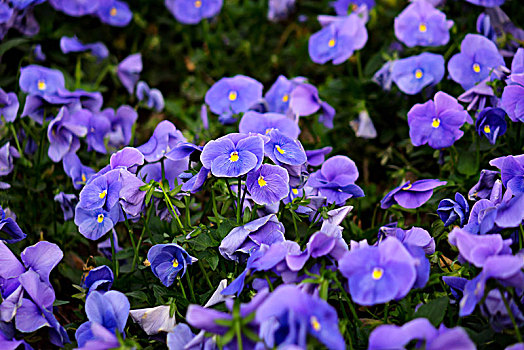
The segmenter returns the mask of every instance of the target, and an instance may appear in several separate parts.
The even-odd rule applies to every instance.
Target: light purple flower
[[[20,79],[19,83],[21,90],[28,94],[40,96],[51,95],[56,94],[59,89],[65,89],[65,81],[62,73],[57,70],[35,65],[32,65],[21,68]]]
[[[19,102],[16,94],[11,92],[7,93],[2,89],[0,87],[0,116],[7,122],[14,122],[17,116],[19,108]],[[0,124],[2,123],[0,120]]]
[[[219,13],[223,4],[223,0],[165,0],[165,4],[168,9],[180,23],[187,24],[197,24],[203,19],[213,17]]]
[[[445,70],[444,63],[444,57],[440,55],[426,52],[424,53],[395,61],[392,70],[392,79],[401,91],[407,94],[412,95],[419,93],[423,88],[429,85],[436,85],[442,80]]]
[[[78,200],[77,196],[74,194],[66,194],[63,192],[61,192],[54,196],[54,201],[58,202],[63,212],[64,217],[64,221],[68,221],[74,217],[74,209]]]
[[[246,185],[253,201],[258,204],[263,205],[271,205],[277,203],[289,195],[289,176],[287,171],[283,168],[277,165],[263,164],[259,169],[252,171],[247,174]]]
[[[419,180],[412,183],[408,182],[402,184],[387,194],[381,201],[381,208],[386,209],[390,207],[394,204],[398,204],[402,207],[411,209],[420,207],[421,206],[430,199],[433,194],[433,189],[437,187],[445,185],[448,182],[432,179],[426,179],[424,180]]]
[[[118,77],[131,96],[133,94],[135,86],[139,79],[139,76],[142,71],[143,67],[142,62],[142,57],[140,53],[139,53],[128,56],[120,63],[117,68],[117,73]]]
[[[300,141],[288,137],[276,129],[272,129],[269,133],[270,140],[264,144],[264,149],[265,155],[269,157],[276,165],[290,165],[294,166],[301,165],[307,161],[307,157]]]
[[[317,88],[310,84],[303,83],[297,86],[292,90],[289,105],[294,115],[301,116],[307,116],[315,113],[320,110],[322,114],[319,117],[318,121],[328,128],[333,128],[333,119],[336,113],[334,108],[326,102],[321,100]]]
[[[446,15],[442,12],[436,9],[428,1],[414,1],[404,9],[400,15],[395,18],[394,29],[395,27],[395,34],[398,39],[409,47],[420,46],[437,46],[446,45],[449,40],[449,30],[453,25],[453,20],[446,20]]]
[[[454,142],[462,137],[464,133],[459,129],[466,121],[468,117],[468,113],[463,108],[456,99],[440,90],[435,96],[433,101],[431,100],[423,104],[416,104],[408,113],[408,122],[410,129],[410,136],[413,146],[420,146],[426,144],[435,149],[440,149],[450,147]]]
[[[50,0],[51,5],[56,9],[62,11],[70,16],[78,17],[83,16],[89,14],[93,14],[98,9],[100,0],[94,0],[90,1],[84,0]]]
[[[80,147],[80,142],[78,138],[86,135],[88,131],[85,123],[84,122],[86,115],[92,114],[86,110],[80,110],[71,115],[66,107],[62,107],[56,117],[51,122],[48,127],[47,135],[50,143],[48,151],[48,155],[51,160],[55,162],[62,160],[67,153],[75,153]]]
[[[164,99],[162,93],[157,89],[150,89],[148,85],[144,81],[140,81],[137,85],[136,95],[139,101],[146,101],[147,106],[151,109],[155,109],[158,113],[164,109]]]
[[[97,42],[89,44],[83,44],[76,36],[72,37],[63,36],[60,41],[60,45],[61,51],[65,54],[72,52],[80,52],[89,51],[96,57],[101,60],[109,56],[109,52],[106,46],[101,42]]]
[[[267,113],[263,114],[253,111],[248,111],[243,116],[239,124],[239,132],[244,133],[258,133],[266,136],[271,130],[275,129],[279,131],[290,138],[297,139],[300,133],[300,129],[295,121],[282,114],[274,113]]]
[[[509,117],[513,122],[524,122],[524,73],[519,74],[512,74],[507,82],[509,85],[505,87],[502,95],[501,102],[501,107],[505,110]]]
[[[132,129],[138,117],[137,112],[131,107],[127,105],[123,105],[117,109],[116,114],[111,108],[108,116],[111,122],[111,130],[108,135],[109,139],[109,144],[115,147],[117,147],[129,145],[132,135]]]
[[[460,84],[466,91],[479,82],[487,78],[492,70],[505,65],[504,61],[497,48],[493,42],[481,35],[475,34],[467,34],[461,45],[461,53],[455,55],[448,61],[448,70],[452,80]]]
[[[154,162],[160,160],[165,154],[170,152],[178,143],[187,141],[180,131],[176,129],[175,125],[169,121],[165,120],[158,124],[149,140],[144,144],[136,148],[144,155],[146,162]]]
[[[101,21],[112,26],[123,27],[128,25],[131,21],[133,17],[133,14],[129,8],[128,4],[125,2],[117,0],[102,0],[97,9],[97,14]]]
[[[503,4],[504,4],[505,0],[465,0],[468,2],[479,6],[483,6],[489,8],[493,7],[500,6]]]
[[[21,157],[18,151],[15,147],[11,146],[10,142],[8,142],[0,148],[0,176],[5,176],[12,172],[14,168],[13,159]]]
[[[288,17],[289,13],[294,10],[296,0],[269,0],[268,9],[268,14],[267,16],[269,20],[274,22],[284,20]]]

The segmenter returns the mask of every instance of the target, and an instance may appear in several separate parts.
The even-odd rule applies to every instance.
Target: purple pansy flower
[[[261,136],[257,135],[237,134],[230,134],[209,142],[204,147],[200,158],[202,163],[205,168],[210,169],[212,174],[217,177],[236,177],[247,174],[249,171],[256,170],[261,166],[264,155],[264,141]]]
[[[265,95],[264,98],[267,104],[267,108],[268,112],[274,113],[287,114],[290,107],[290,103],[291,95],[292,91],[299,85],[305,82],[306,78],[299,77],[288,79],[284,76],[280,75],[275,82],[270,88]]]
[[[268,12],[267,16],[269,20],[274,22],[286,19],[291,11],[294,9],[296,0],[269,0],[268,8]]]
[[[80,142],[78,138],[86,135],[88,131],[84,121],[86,114],[90,114],[90,112],[86,110],[80,110],[71,115],[66,107],[62,107],[56,117],[50,123],[48,127],[47,135],[50,143],[48,151],[48,155],[51,160],[55,162],[62,160],[67,153],[75,153],[80,147]]]
[[[115,147],[117,147],[129,145],[132,135],[132,129],[138,117],[137,112],[131,107],[127,105],[123,105],[117,109],[115,114],[111,109],[111,113],[108,115],[111,122],[111,130],[108,135],[109,139],[109,144]]]
[[[449,40],[449,30],[453,25],[453,20],[446,20],[446,15],[442,12],[436,9],[428,1],[414,1],[404,9],[404,10],[395,20],[394,26],[395,34],[398,39],[409,47],[420,46],[437,46],[446,45]]]
[[[103,0],[98,7],[97,14],[101,21],[112,26],[123,27],[128,25],[133,18],[133,14],[129,8],[128,4],[126,2],[115,0]]]
[[[349,198],[356,197],[360,197],[364,196],[363,191],[355,183],[359,175],[358,170],[354,162],[349,158],[345,156],[334,156],[325,161],[322,165],[321,169],[311,174],[306,185],[318,190],[320,196],[326,197],[328,203],[335,203],[342,206]]]
[[[448,70],[452,80],[460,84],[466,90],[470,89],[477,83],[487,78],[492,70],[505,65],[504,61],[497,48],[493,42],[481,35],[475,34],[467,34],[461,45],[461,53],[455,55],[448,61]]]
[[[446,227],[454,223],[459,218],[459,224],[461,227],[464,225],[466,217],[469,211],[469,205],[463,195],[458,192],[455,195],[455,200],[447,199],[442,200],[439,204],[437,211],[438,215],[444,223],[445,228]]]
[[[137,216],[141,213],[145,203],[146,192],[139,189],[146,184],[136,176],[130,172],[126,170],[120,170],[120,175],[122,183],[122,187],[120,191],[120,203],[124,212],[125,212],[133,217]]]
[[[120,179],[120,170],[112,170],[89,181],[80,193],[79,200],[79,206],[87,210],[91,210],[101,208],[103,208],[108,211],[118,203],[120,191],[122,187],[122,182]]]
[[[63,212],[64,217],[64,221],[68,221],[74,217],[74,210],[78,200],[77,196],[74,194],[66,194],[63,192],[61,192],[54,196],[54,201],[58,202]]]
[[[413,349],[430,349],[434,350],[441,349],[452,349],[475,350],[477,345],[469,338],[468,334],[464,329],[457,327],[449,329],[442,325],[437,329],[433,326],[427,318],[417,318],[400,327],[395,325],[388,324],[379,326],[372,331],[369,338],[369,350],[403,349],[413,340],[419,340]],[[424,347],[418,347],[419,344]]]
[[[7,239],[4,235],[0,235],[0,240],[4,240],[5,242],[10,244],[18,242],[24,239],[26,235],[21,229],[16,222],[12,217],[6,217],[6,213],[2,207],[0,207],[0,231],[7,235]]]
[[[374,125],[372,120],[369,115],[368,111],[364,109],[364,110],[360,111],[357,119],[350,121],[350,125],[355,132],[356,136],[366,139],[373,139],[377,137],[377,132]]]
[[[320,110],[322,114],[319,117],[318,121],[328,128],[333,128],[333,119],[336,113],[335,109],[326,102],[322,101],[319,96],[318,89],[312,85],[303,83],[297,86],[292,90],[289,105],[294,115],[301,116],[307,116],[315,113]]]
[[[180,23],[187,24],[196,24],[205,18],[212,18],[220,12],[223,4],[223,0],[165,0],[165,4],[168,9]]]
[[[109,56],[109,52],[106,46],[101,42],[97,42],[89,44],[83,44],[76,36],[72,37],[63,36],[60,41],[60,45],[61,51],[65,54],[72,52],[79,52],[90,51],[92,54],[94,56],[101,60]]]
[[[489,15],[485,13],[481,13],[477,19],[476,26],[477,32],[495,43],[496,43],[497,37],[495,30],[491,24],[491,19]]]
[[[16,158],[20,157],[20,155],[16,148],[11,146],[10,142],[8,142],[0,148],[0,176],[5,176],[12,172],[14,168],[13,160],[14,156]]]
[[[205,101],[212,112],[220,116],[220,120],[225,123],[232,123],[231,115],[245,112],[258,101],[262,98],[263,85],[254,79],[243,75],[238,75],[231,78],[222,78],[211,87],[207,92],[205,96]]]
[[[427,179],[423,180],[419,180],[412,183],[408,181],[399,186],[387,194],[381,201],[381,208],[386,209],[390,207],[394,204],[397,204],[405,208],[413,209],[419,207],[429,200],[433,194],[433,189],[437,187],[445,185],[448,182],[432,179]]]
[[[70,16],[78,17],[94,13],[98,9],[100,0],[94,0],[90,1],[82,0],[50,0],[51,5],[56,9],[62,11]]]
[[[393,237],[389,237],[378,245],[378,247],[367,247],[349,251],[339,262],[339,268],[341,272],[348,280],[349,291],[354,301],[361,305],[372,305],[384,303],[393,300],[398,300],[404,297],[408,293],[415,283],[417,275],[415,265],[415,260],[401,242],[397,239]]]
[[[152,89],[143,81],[139,81],[137,85],[136,95],[139,101],[146,101],[147,106],[151,109],[155,109],[158,113],[164,109],[164,99],[162,93],[157,89]]]
[[[154,162],[159,160],[180,142],[186,142],[186,140],[180,131],[170,121],[164,120],[158,124],[149,140],[144,144],[136,148],[144,155],[146,162]]]
[[[300,141],[288,137],[276,129],[272,129],[268,134],[270,140],[264,144],[264,149],[265,155],[269,157],[275,164],[280,165],[284,164],[293,166],[304,164],[307,160],[305,152]]]
[[[114,276],[112,271],[107,265],[103,265],[88,271],[87,276],[84,277],[82,283],[82,287],[86,290],[88,294],[95,290],[101,292],[101,293],[109,291],[114,281]]]
[[[367,9],[370,10],[375,6],[375,0],[337,0],[332,2],[331,1],[331,5],[334,9],[338,17],[339,16],[347,16],[351,12],[356,11],[359,6],[366,5]]]
[[[313,62],[320,64],[324,64],[332,60],[335,65],[341,64],[352,56],[353,52],[363,48],[367,41],[368,36],[364,21],[357,14],[350,14],[349,16],[343,17],[335,17],[333,21],[318,32],[312,35],[309,40],[309,54]]]
[[[456,228],[449,234],[448,239],[450,244],[457,247],[463,259],[480,268],[482,268],[490,256],[501,255],[511,254],[510,246],[512,242],[511,239],[504,240],[500,234],[478,235],[471,234],[463,229]]]
[[[345,349],[346,345],[342,336],[339,331],[337,314],[334,308],[318,296],[313,296],[303,291],[295,285],[281,285],[269,295],[256,310],[256,320],[260,327],[259,335],[266,345],[272,348],[280,348],[284,345],[294,344],[302,348],[306,346],[307,337],[308,333],[330,349]]]
[[[248,133],[252,132],[267,135],[270,131],[274,129],[278,130],[290,138],[297,139],[300,132],[298,125],[295,121],[282,114],[274,113],[266,113],[264,114],[253,111],[248,111],[243,116],[239,124],[239,132],[244,133]]]
[[[524,122],[524,73],[519,74],[512,74],[507,82],[509,85],[505,87],[501,99],[501,106],[506,112],[511,120],[515,122]]]
[[[449,147],[457,140],[463,136],[463,132],[459,129],[466,121],[468,117],[468,113],[463,108],[456,99],[440,90],[435,96],[433,101],[431,100],[423,104],[416,104],[408,113],[408,122],[410,129],[410,137],[414,146],[420,146],[428,143],[431,148],[438,149]]]
[[[28,94],[41,96],[48,95],[55,95],[59,89],[64,89],[65,85],[65,81],[63,75],[60,71],[36,65],[32,65],[21,68],[20,78],[19,82],[21,90]]]
[[[78,156],[74,153],[69,153],[64,156],[63,160],[63,164],[64,172],[71,178],[73,183],[73,187],[78,190],[82,188],[87,182],[96,172],[92,169],[82,164]]]
[[[395,61],[392,70],[392,79],[402,92],[411,95],[417,94],[425,87],[429,85],[436,85],[442,80],[445,70],[444,63],[444,57],[440,55],[426,52],[424,53]]]
[[[307,162],[309,165],[314,166],[319,166],[323,164],[325,160],[325,156],[330,153],[333,149],[332,147],[328,146],[315,150],[306,150]]]
[[[393,223],[382,227],[379,230],[379,240],[391,236],[395,237],[406,246],[414,246],[423,249],[426,254],[431,254],[435,253],[435,242],[433,237],[425,230],[419,227],[413,227],[407,231],[397,227],[397,223]]]
[[[148,335],[154,335],[163,332],[172,332],[176,325],[175,314],[171,318],[169,313],[170,307],[169,305],[162,305],[157,307],[131,310],[130,315],[133,321],[139,325]]]
[[[487,199],[489,198],[492,192],[495,183],[498,176],[499,172],[490,170],[483,169],[480,174],[478,183],[472,187],[468,193],[468,197],[470,200]]]
[[[140,74],[143,68],[142,61],[142,57],[140,53],[139,53],[128,56],[120,63],[117,68],[117,74],[122,84],[132,96],[135,86],[139,79]]]
[[[117,205],[113,206],[108,212],[102,208],[88,210],[84,209],[78,204],[75,209],[75,216],[74,221],[78,228],[80,233],[85,237],[91,240],[97,240],[111,230],[118,222],[120,218],[120,207]]]
[[[85,112],[87,121],[87,130],[86,141],[88,145],[88,151],[94,150],[99,153],[106,154],[107,152],[104,139],[106,135],[110,132],[111,128],[111,122],[107,114],[103,112],[97,113],[92,113],[86,110],[81,110]],[[76,115],[80,113],[80,111],[75,114]]]
[[[493,7],[502,6],[500,5],[504,4],[505,0],[465,0],[468,2],[472,4],[489,8]]]
[[[478,115],[475,126],[479,135],[484,135],[488,139],[491,144],[495,144],[497,138],[505,133],[507,128],[507,124],[505,120],[506,113],[503,109],[499,108],[495,108],[487,107]]]
[[[285,228],[278,220],[275,214],[271,214],[257,219],[242,226],[234,228],[222,241],[219,248],[221,255],[230,260],[240,261],[242,257],[249,255],[256,250],[263,244],[270,245],[276,242],[284,241]]]
[[[251,171],[247,174],[246,185],[252,200],[256,203],[262,205],[271,205],[277,203],[289,195],[289,176],[287,171],[283,168],[277,165],[263,164],[259,169]]]
[[[12,92],[7,93],[2,89],[0,87],[0,116],[7,122],[14,122],[17,116],[19,108],[19,102],[16,94]],[[2,123],[0,120],[0,124]]]
[[[183,248],[176,244],[173,243],[169,244],[157,244],[150,248],[147,255],[148,260],[151,264],[151,269],[155,276],[159,278],[162,283],[167,287],[171,286],[180,271],[182,271],[180,277],[184,275],[188,266],[197,261],[197,259],[189,255]]]
[[[128,299],[123,293],[116,291],[109,291],[105,293],[101,293],[97,291],[93,291],[87,296],[85,306],[88,321],[79,326],[75,334],[76,339],[80,347],[85,347],[87,342],[95,340],[99,340],[97,334],[92,332],[92,325],[97,324],[101,326],[111,333],[116,334],[116,332],[123,333],[129,315],[130,305]]]
[[[83,332],[79,334],[80,340],[77,340],[77,342],[83,341],[84,342],[82,347],[78,348],[78,350],[108,350],[120,347],[120,342],[115,334],[111,332],[103,326],[97,323],[93,322],[89,322],[81,331]],[[87,335],[81,335],[82,333],[86,334]]]

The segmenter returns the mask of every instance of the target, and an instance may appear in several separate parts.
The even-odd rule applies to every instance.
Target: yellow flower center
[[[292,192],[295,196],[296,195],[298,194],[298,189],[294,188],[293,187]]]
[[[105,190],[99,194],[99,198],[101,199],[105,198],[107,194],[107,190]]]
[[[330,47],[334,47],[336,43],[335,39],[331,39],[330,41],[329,39],[328,46]]]
[[[151,264],[148,259],[146,259],[143,261],[143,265],[147,267],[151,266]]]
[[[236,91],[230,91],[228,97],[230,101],[235,101],[237,99],[238,95]]]
[[[38,80],[37,84],[38,88],[38,90],[42,91],[46,89],[46,84],[44,80]]]
[[[427,27],[425,23],[421,23],[419,26],[419,32],[424,33],[427,31]]]
[[[316,316],[312,316],[310,319],[310,322],[313,329],[318,332],[321,328],[321,325]]]
[[[289,101],[289,96],[290,95],[286,94],[282,97],[282,101],[285,103]]]
[[[440,120],[438,118],[434,118],[432,122],[432,127],[434,128],[438,128],[440,125]]]
[[[374,280],[378,280],[382,278],[384,272],[382,268],[376,267],[375,267],[372,272],[372,277]]]
[[[112,17],[113,17],[117,15],[117,10],[114,6],[112,9],[111,7],[110,14]]]
[[[479,64],[478,63],[474,63],[472,67],[474,71],[474,72],[479,73],[481,70],[481,68]]]
[[[100,223],[102,223],[104,219],[104,215],[103,214],[99,214],[97,218],[97,222]]]
[[[485,133],[489,134],[491,132],[490,127],[489,125],[485,125],[483,130],[484,130]]]
[[[178,267],[179,263],[177,259],[174,259],[173,263],[173,267],[175,268]]]
[[[235,162],[239,160],[239,157],[238,152],[235,151],[230,154],[230,158],[229,158],[231,162]]]
[[[285,153],[285,149],[284,151],[279,145],[277,145],[275,146],[277,150],[280,154],[284,154]]]
[[[82,174],[81,176],[82,182],[84,182],[85,183],[87,179],[86,178],[85,174]]]
[[[265,133],[266,135],[270,133],[273,129],[274,128],[269,128],[267,129],[266,129]]]
[[[405,187],[404,186],[403,190],[407,190],[411,189],[412,185],[411,183],[409,184]]]
[[[195,9],[196,8],[200,8],[202,5],[202,1],[198,0],[194,2]]]
[[[262,175],[260,175],[258,179],[258,183],[260,187],[263,187],[267,185],[267,183]]]
[[[423,73],[422,70],[418,69],[415,72],[415,76],[417,79],[421,79],[423,77]]]

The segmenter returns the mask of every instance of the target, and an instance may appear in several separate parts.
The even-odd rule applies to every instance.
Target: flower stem
[[[237,193],[237,224],[238,224],[242,223],[240,222],[242,206],[241,201],[241,177],[238,178]]]
[[[118,278],[119,274],[119,266],[118,261],[116,257],[115,248],[114,236],[113,232],[110,232],[110,237],[112,256],[113,268],[115,275],[115,279]]]
[[[205,269],[204,268],[202,263],[199,259],[198,264],[202,272],[207,283],[211,290],[215,289],[214,288]]]
[[[504,294],[504,289],[500,288],[499,287],[500,294],[501,292],[501,297],[503,301],[505,307],[511,320],[515,330],[517,339],[518,339],[519,344],[523,342],[522,336],[519,329],[514,316],[507,299]]]

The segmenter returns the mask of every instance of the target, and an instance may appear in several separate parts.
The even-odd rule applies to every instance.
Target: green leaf
[[[59,306],[69,304],[69,301],[59,300],[55,300],[55,303],[54,301],[53,306],[56,306],[54,307]]]
[[[477,174],[478,172],[478,166],[475,153],[471,152],[463,152],[459,154],[459,156],[457,168],[458,172],[462,174],[467,176],[471,176]]]
[[[432,300],[428,303],[420,306],[414,316],[416,318],[426,318],[437,328],[442,322],[444,318],[447,308],[449,304],[449,298],[446,296]]]
[[[5,42],[0,45],[0,57],[6,52],[11,49],[15,47],[19,46],[28,42],[29,42],[29,40],[25,38],[16,38]]]
[[[133,298],[139,301],[140,302],[146,302],[147,300],[147,295],[142,291],[134,291],[130,292],[124,294],[127,296]]]
[[[189,240],[188,243],[194,250],[199,251],[203,251],[211,247],[217,247],[219,244],[219,242],[215,240],[206,232],[199,234],[198,236],[194,238]]]

